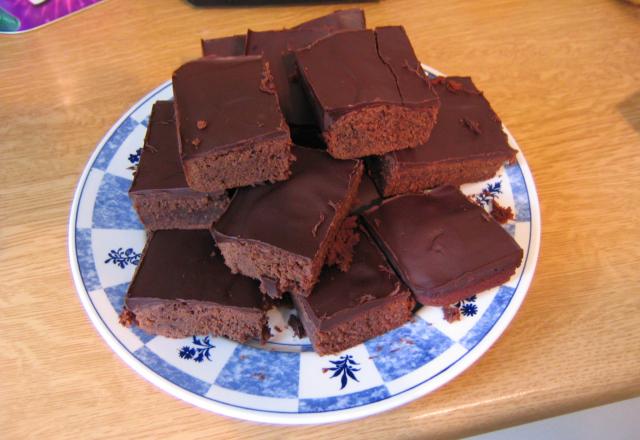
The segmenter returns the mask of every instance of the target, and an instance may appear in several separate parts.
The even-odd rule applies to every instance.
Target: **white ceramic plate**
[[[516,220],[505,226],[524,250],[523,263],[509,282],[460,303],[462,319],[454,323],[445,322],[440,308],[423,307],[416,313],[413,321],[384,335],[335,355],[320,357],[312,351],[307,339],[297,340],[286,326],[289,310],[270,311],[270,325],[281,329],[267,345],[261,346],[256,342],[243,345],[221,338],[200,335],[180,340],[150,335],[136,328],[128,329],[117,323],[124,297],[145,242],[145,233],[130,203],[127,193],[143,142],[148,116],[155,100],[172,98],[171,82],[166,82],[141,100],[120,118],[98,145],[81,176],[71,208],[68,243],[71,268],[79,296],[92,322],[109,345],[125,362],[153,384],[179,398],[205,409],[224,415],[252,421],[282,424],[328,423],[367,416],[393,408],[425,395],[460,374],[489,349],[511,321],[524,298],[534,273],[540,242],[540,216],[537,196],[531,173],[521,152],[517,164],[503,168],[496,177],[487,181],[461,187],[466,194],[475,195],[481,203],[495,197],[504,206],[510,206],[516,214]],[[424,66],[427,73],[440,74],[433,69]],[[520,149],[509,133],[512,147]]]

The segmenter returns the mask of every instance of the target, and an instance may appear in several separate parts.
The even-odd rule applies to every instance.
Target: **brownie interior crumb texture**
[[[479,181],[491,178],[505,162],[515,162],[516,151],[509,146],[507,137],[502,128],[501,122],[482,93],[476,87],[469,77],[440,77],[431,81],[440,98],[441,104],[437,121],[427,142],[415,148],[392,152],[382,156],[369,158],[367,165],[371,169],[378,188],[386,196],[419,191],[446,184],[459,185],[463,183]]]
[[[461,319],[461,315],[460,308],[452,305],[447,305],[449,306],[444,306],[442,307],[443,319],[450,323],[453,323],[460,320]]]
[[[444,186],[433,190],[428,195],[418,194],[398,196],[386,200],[380,205],[372,208],[363,215],[366,226],[396,271],[422,304],[440,306],[452,304],[471,295],[502,284],[512,276],[522,260],[523,252],[515,241],[484,209],[468,200],[466,196],[453,186]]]
[[[286,291],[309,296],[325,261],[329,246],[334,244],[335,237],[355,198],[363,171],[363,163],[355,160],[342,161],[333,159],[324,151],[295,146],[293,150],[296,160],[292,167],[292,174],[289,180],[273,184],[239,189],[234,196],[228,210],[216,223],[212,232],[227,264],[233,271],[260,280],[262,291],[273,297],[279,297]]]
[[[514,219],[514,214],[511,207],[503,207],[494,199],[491,204],[492,205],[491,212],[492,217],[500,224],[505,224],[509,221]]]
[[[134,207],[141,221],[147,230],[168,229],[208,229],[227,207],[229,203],[229,198],[226,192],[206,193],[195,191],[189,188],[185,179],[179,155],[173,105],[172,101],[158,101],[153,106],[138,166],[129,193]]]
[[[355,247],[352,265],[346,273],[336,268],[330,268],[323,271],[312,295],[306,298],[293,294],[293,299],[303,324],[316,352],[322,355],[338,352],[361,343],[410,321],[415,303],[410,292],[387,265],[385,258],[366,233],[361,231],[361,239]]]
[[[201,334],[224,336],[243,343],[252,337],[265,340],[270,336],[266,313],[269,303],[259,290],[257,281],[238,275],[233,275],[224,263],[208,230],[172,230],[152,232],[143,253],[143,257],[128,290],[121,322],[137,325],[148,333],[178,338]]]
[[[345,159],[384,154],[391,151],[414,147],[427,141],[437,116],[439,100],[424,73],[403,28],[398,26],[364,30],[347,31],[336,33],[318,41],[306,48],[294,52],[304,86],[313,108],[329,152],[333,157]]]
[[[190,187],[199,191],[216,191],[265,182],[273,182],[287,179],[290,174],[290,164],[293,159],[289,131],[280,111],[276,94],[268,67],[259,56],[237,57],[206,57],[184,64],[173,74],[173,85],[180,152],[186,179]]]
[[[326,266],[336,266],[344,272],[348,271],[352,262],[353,256],[353,249],[360,239],[360,235],[358,231],[358,225],[357,216],[350,216],[344,220],[336,235],[333,245],[328,250],[326,261]]]

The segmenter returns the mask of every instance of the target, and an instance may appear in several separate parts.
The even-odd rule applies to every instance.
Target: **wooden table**
[[[433,2],[390,0],[365,5],[369,25],[404,24],[421,60],[447,73],[472,75],[520,143],[535,176],[542,208],[542,247],[536,275],[525,302],[508,330],[483,358],[448,385],[404,407],[360,421],[319,427],[274,427],[233,420],[202,411],[164,393],[135,374],[107,346],[87,319],[73,287],[67,257],[67,221],[73,192],[81,172],[97,142],[124,111],[147,92],[169,78],[175,67],[199,54],[199,39],[289,25],[332,11],[338,6],[196,9],[179,0],[110,1],[37,31],[0,38],[0,372],[0,423],[4,438],[101,437],[135,438],[196,437],[223,438],[244,436],[330,438],[342,435],[376,438],[452,437],[482,432],[638,395],[640,383],[640,9],[617,1],[541,1]]]

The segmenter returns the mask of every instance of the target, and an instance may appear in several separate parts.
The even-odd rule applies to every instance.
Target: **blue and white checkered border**
[[[503,172],[509,179],[517,221],[508,228],[510,234],[527,234],[525,254],[522,266],[510,282],[488,294],[479,295],[482,311],[463,333],[450,332],[440,317],[436,325],[435,308],[422,308],[413,321],[400,328],[346,351],[360,362],[359,369],[369,371],[361,382],[353,381],[349,391],[340,392],[332,391],[321,395],[307,382],[319,380],[310,374],[322,365],[330,365],[327,357],[319,357],[305,345],[292,346],[292,351],[272,351],[215,338],[217,360],[225,359],[205,370],[192,368],[190,363],[178,366],[157,355],[173,343],[177,347],[185,342],[148,335],[138,329],[126,329],[117,323],[117,315],[133,272],[133,267],[117,272],[102,273],[110,269],[97,264],[92,243],[117,228],[125,246],[139,239],[141,227],[125,196],[130,182],[130,177],[117,158],[133,131],[145,129],[152,104],[157,100],[171,98],[171,84],[170,80],[148,94],[119,119],[98,145],[81,176],[73,201],[69,223],[69,256],[74,280],[80,299],[92,322],[113,350],[129,365],[146,379],[175,396],[202,408],[231,417],[260,422],[283,424],[329,423],[359,418],[391,409],[422,396],[451,380],[478,359],[502,333],[517,311],[532,280],[540,245],[540,214],[536,191],[530,171],[522,153],[517,153],[518,164],[506,167]],[[507,131],[512,147],[519,149],[511,134]],[[423,66],[431,75],[441,75],[434,69]],[[252,374],[257,380],[246,380]],[[101,277],[110,281],[102,284]],[[401,342],[411,340],[410,346]]]

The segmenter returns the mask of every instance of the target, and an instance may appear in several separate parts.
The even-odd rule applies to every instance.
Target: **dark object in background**
[[[332,0],[328,1],[316,0],[186,0],[194,6],[223,6],[227,7],[242,6],[259,6],[280,5],[284,5],[288,4],[293,5],[314,5],[346,3],[379,2],[376,0]]]

